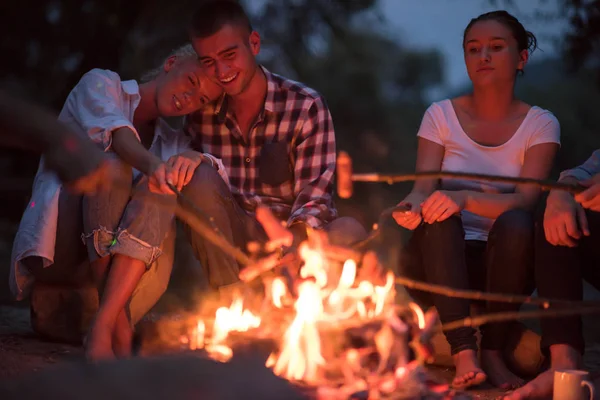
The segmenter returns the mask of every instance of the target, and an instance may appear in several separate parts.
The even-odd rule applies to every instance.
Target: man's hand
[[[593,211],[600,212],[600,174],[597,174],[588,180],[580,183],[583,187],[584,186],[588,188],[584,191],[575,195],[575,199],[583,208],[589,209]]]
[[[166,164],[171,168],[173,175],[173,183],[179,191],[190,182],[196,169],[201,163],[203,159],[202,153],[190,150],[170,157]]]
[[[464,209],[466,200],[466,195],[464,191],[454,191],[438,190],[431,194],[421,205],[423,221],[430,224],[437,222],[441,222]]]
[[[161,194],[174,194],[170,188],[167,183],[173,184],[173,174],[170,167],[164,163],[161,162],[153,168],[152,167],[152,172],[149,176],[148,184],[150,192]]]
[[[566,192],[560,191],[551,191],[548,197],[544,217],[544,230],[547,241],[553,245],[562,246],[575,247],[578,241],[583,235],[587,236],[590,234],[587,219],[584,210],[581,205],[576,202],[572,195]]]

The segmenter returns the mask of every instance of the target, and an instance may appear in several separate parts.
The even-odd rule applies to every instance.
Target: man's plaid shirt
[[[317,229],[337,216],[332,197],[336,159],[335,135],[331,116],[324,99],[319,93],[299,83],[274,74],[263,68],[267,81],[267,92],[264,107],[250,130],[247,143],[243,137],[233,115],[227,108],[227,95],[215,104],[193,114],[188,120],[187,131],[193,138],[193,145],[196,150],[211,154],[221,159],[229,176],[232,193],[244,209],[252,213],[259,203],[267,205],[282,219],[287,219],[288,226],[300,222]],[[268,148],[285,150],[284,162],[275,162]],[[280,173],[269,168],[290,168],[274,183],[265,176]]]

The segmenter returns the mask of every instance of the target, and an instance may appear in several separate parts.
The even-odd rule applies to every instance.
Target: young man
[[[600,233],[600,150],[596,150],[586,162],[576,168],[562,172],[558,182],[579,184],[588,188],[575,196],[563,191],[551,191],[548,197],[543,220],[539,222],[536,234],[536,246],[535,269],[537,289],[540,297],[580,301],[583,296],[583,278],[600,291],[600,270],[597,266],[600,261],[600,249],[597,244]],[[541,320],[542,334],[542,350],[550,354],[551,368],[506,398],[512,399],[527,399],[548,398],[552,396],[554,373],[555,369],[582,369],[583,362],[584,343],[581,318],[577,316],[560,318],[545,318]]]
[[[257,63],[256,57],[260,51],[261,37],[253,29],[246,13],[238,3],[233,1],[212,1],[204,4],[193,14],[190,32],[192,44],[207,75],[224,89],[225,95],[216,105],[191,116],[188,122],[188,131],[193,137],[198,150],[208,152],[221,159],[229,176],[230,184],[228,188],[211,170],[203,169],[207,174],[201,191],[195,199],[226,237],[242,247],[249,241],[266,237],[253,216],[258,204],[267,205],[279,218],[284,220],[294,235],[294,246],[305,237],[307,227],[327,230],[331,242],[344,245],[364,238],[366,232],[358,222],[350,218],[337,218],[332,195],[336,156],[334,128],[329,111],[322,96],[314,90],[296,82],[272,73]],[[198,258],[207,272],[209,282],[215,289],[238,281],[239,267],[235,260],[201,239],[192,237],[192,245]]]

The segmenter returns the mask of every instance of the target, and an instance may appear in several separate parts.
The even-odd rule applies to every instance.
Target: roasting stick
[[[444,332],[462,327],[475,327],[492,322],[501,322],[515,320],[546,318],[555,318],[569,316],[595,314],[600,314],[600,301],[594,305],[580,306],[568,309],[548,310],[519,311],[513,312],[506,312],[478,315],[480,316],[470,317],[444,324],[440,327]]]
[[[599,302],[573,301],[507,294],[494,293],[455,289],[447,286],[433,284],[404,277],[395,277],[396,284],[412,289],[434,293],[450,297],[463,298],[475,300],[513,303],[534,304],[547,308],[552,304],[569,305],[575,307],[600,306]],[[271,254],[254,262],[238,248],[229,243],[220,233],[216,232],[193,213],[182,207],[177,207],[177,215],[188,223],[205,238],[221,248],[225,252],[236,258],[245,267],[240,274],[241,284],[254,280],[263,274],[279,266],[279,258],[277,254]],[[258,208],[257,217],[264,226],[269,236],[273,238],[282,238],[269,242],[272,246],[264,246],[272,250],[277,245],[291,245],[291,235],[271,213],[267,212],[267,208]],[[359,263],[361,259],[361,252],[354,250],[334,246],[330,246],[323,256],[331,255],[338,260],[352,258]],[[195,205],[179,192],[176,192],[186,205],[196,209]]]
[[[222,250],[236,259],[241,265],[245,266],[252,263],[249,257],[241,250],[229,242],[212,222],[212,220],[198,207],[184,195],[172,184],[168,184],[171,190],[176,194],[178,198],[186,207],[177,204],[175,210],[175,214],[189,225],[193,229],[207,240],[217,246]],[[211,223],[210,225],[203,221],[200,215],[204,216]],[[186,209],[189,208],[194,211]]]
[[[553,305],[567,305],[575,307],[600,307],[600,302],[596,301],[575,301],[535,297],[519,295],[485,292],[470,290],[455,289],[447,286],[433,284],[404,277],[396,277],[395,283],[410,289],[420,290],[425,292],[439,294],[448,297],[459,298],[484,301],[540,305],[545,309]]]
[[[337,158],[337,191],[339,196],[345,199],[350,198],[353,194],[353,182],[368,182],[393,184],[394,183],[419,180],[420,179],[432,179],[449,178],[480,181],[509,183],[514,184],[527,184],[539,186],[542,190],[561,190],[576,194],[586,189],[585,187],[575,184],[562,183],[548,180],[544,180],[522,177],[512,177],[472,173],[443,171],[431,171],[406,174],[380,174],[376,173],[354,174],[352,160],[348,153],[341,151]],[[385,210],[380,215],[376,228],[371,232],[367,238],[351,246],[357,250],[362,250],[373,240],[379,236],[382,223],[391,216],[395,211],[404,212],[409,211],[411,207],[405,204],[389,208]]]
[[[405,174],[383,174],[373,173],[353,174],[352,160],[348,153],[341,151],[337,158],[337,192],[340,197],[346,199],[351,197],[353,193],[353,182],[360,182],[383,183],[392,184],[402,182],[413,181],[421,179],[441,179],[443,178],[505,183],[514,184],[528,184],[537,186],[544,190],[561,190],[576,194],[586,189],[580,185],[564,183],[549,180],[545,180],[523,177],[513,177],[463,172],[443,171],[428,171]]]
[[[170,187],[186,207],[179,204],[176,208],[176,214],[207,240],[214,244],[233,257],[242,265],[247,267],[242,272],[248,270],[246,278],[241,280],[238,284],[244,284],[256,278],[279,265],[277,255],[274,254],[254,262],[242,251],[230,243],[219,231],[202,220],[198,215],[206,215],[179,191],[174,187]],[[453,297],[464,298],[476,300],[502,302],[532,304],[536,304],[546,308],[551,304],[569,305],[578,308],[584,313],[595,312],[588,307],[599,307],[599,302],[571,301],[494,293],[481,292],[468,290],[460,290],[441,285],[436,285],[403,277],[396,277],[396,283],[405,287]],[[289,232],[265,209],[258,208],[257,215],[270,237],[282,238],[275,244],[289,245],[291,238]],[[359,261],[361,253],[355,250],[331,247],[333,248],[327,253],[340,255]],[[502,313],[509,319],[513,317],[523,315],[518,313]],[[467,323],[478,323],[478,319],[469,319]],[[545,310],[548,311],[564,313],[568,310]],[[392,212],[393,208],[385,211],[384,215]],[[193,212],[185,209],[187,207],[191,208]],[[577,309],[571,312],[576,314]],[[275,240],[269,243],[274,244]],[[457,324],[458,320],[452,323]],[[524,314],[526,319],[528,314]]]

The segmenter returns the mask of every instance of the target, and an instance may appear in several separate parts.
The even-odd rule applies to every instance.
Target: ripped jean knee
[[[160,246],[154,246],[129,233],[126,229],[120,229],[115,233],[102,226],[89,233],[82,234],[82,239],[88,250],[88,255],[90,262],[111,255],[120,254],[142,261],[148,269],[162,253]]]
[[[105,226],[101,226],[89,233],[83,233],[81,236],[82,241],[87,248],[89,261],[92,262],[96,260],[110,255],[110,248],[115,237],[115,232],[108,230]]]

